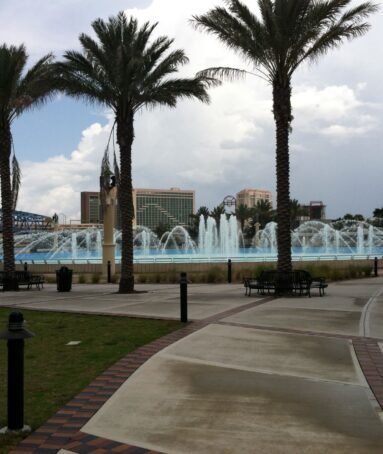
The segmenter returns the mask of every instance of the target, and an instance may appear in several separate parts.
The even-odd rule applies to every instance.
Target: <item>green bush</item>
[[[137,278],[137,282],[140,284],[145,284],[147,281],[147,275],[145,274],[139,274]]]
[[[369,277],[372,275],[373,267],[369,265],[366,265],[361,268],[363,268],[363,272],[364,276]]]
[[[86,282],[86,276],[84,274],[80,274],[78,277],[78,283],[81,284],[85,284]]]
[[[324,277],[333,281],[337,281],[340,280],[345,279],[345,271],[338,268],[332,268],[326,277],[325,275]]]
[[[173,269],[174,270],[170,270],[165,274],[165,278],[164,280],[168,283],[174,284],[179,282],[180,277],[180,273]]]
[[[348,277],[352,279],[357,277],[358,275],[358,267],[353,265],[350,265],[347,270],[348,274]]]
[[[210,283],[220,283],[225,281],[225,273],[223,269],[221,267],[217,266],[213,266],[208,270],[207,277],[207,282]]]
[[[100,282],[101,278],[101,273],[93,273],[91,278],[91,282],[94,284],[98,284]]]

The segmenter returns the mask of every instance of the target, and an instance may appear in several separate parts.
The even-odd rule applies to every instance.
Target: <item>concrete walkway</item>
[[[150,344],[129,355],[99,377],[39,429],[21,443],[12,453],[114,453],[257,453],[286,454],[295,453],[383,453],[383,278],[373,278],[332,284],[322,299],[318,296],[294,298],[246,297],[240,285],[189,285],[189,318],[195,321],[182,329]],[[36,290],[0,294],[0,306],[62,311],[117,314],[161,318],[179,318],[179,285],[143,285],[136,288],[147,292],[133,295],[117,295],[115,286],[100,286],[76,285],[69,294],[57,293],[54,286],[48,286],[40,292]]]

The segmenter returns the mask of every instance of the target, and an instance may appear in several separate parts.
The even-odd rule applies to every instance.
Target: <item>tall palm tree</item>
[[[20,181],[20,174],[16,158],[14,156],[11,163],[12,149],[12,135],[11,128],[13,121],[25,111],[39,106],[48,100],[53,94],[57,86],[55,80],[52,62],[53,58],[51,54],[45,55],[27,71],[26,67],[28,56],[24,45],[16,46],[1,44],[0,49],[0,168],[2,211],[3,243],[3,249],[4,271],[13,272],[15,267],[14,256],[13,213],[16,205],[18,188]]]
[[[120,152],[120,174],[117,180],[118,198],[120,207],[122,236],[120,293],[134,292],[133,255],[133,233],[132,224],[134,217],[132,194],[132,146],[134,138],[134,125],[135,113],[144,108],[153,108],[157,105],[175,107],[179,98],[195,98],[208,103],[207,87],[217,82],[213,79],[202,75],[191,78],[170,78],[169,76],[178,71],[179,67],[187,63],[188,59],[182,49],[168,52],[174,40],[161,36],[149,42],[157,24],[144,23],[140,28],[135,18],[127,18],[122,11],[116,17],[110,17],[108,21],[97,19],[92,24],[97,40],[85,34],[81,34],[79,38],[83,52],[67,51],[64,55],[64,61],[58,64],[58,69],[63,81],[63,89],[68,95],[111,108],[114,114],[117,131],[117,141]]]
[[[291,239],[289,205],[290,200],[289,179],[289,135],[293,118],[291,105],[292,77],[296,69],[305,61],[315,61],[328,51],[339,46],[346,39],[351,39],[365,34],[370,27],[364,20],[378,9],[372,2],[365,2],[346,10],[353,0],[257,0],[259,15],[253,14],[247,6],[239,0],[225,0],[227,7],[215,7],[203,15],[194,16],[192,21],[195,26],[212,34],[254,66],[255,73],[271,84],[273,97],[273,112],[276,129],[277,214],[278,230],[278,270],[291,271]],[[246,71],[233,68],[217,67],[202,71],[203,75],[231,78],[245,75]]]

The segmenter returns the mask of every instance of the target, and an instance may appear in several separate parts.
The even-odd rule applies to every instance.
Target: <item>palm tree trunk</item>
[[[3,248],[3,253],[4,271],[11,273],[15,271],[14,252],[13,216],[13,201],[11,185],[10,159],[11,147],[11,134],[9,124],[3,124],[0,128],[0,176],[1,180],[2,220]],[[3,290],[12,290],[9,286]]]
[[[280,271],[292,271],[291,252],[290,206],[289,159],[289,140],[290,124],[292,120],[291,109],[291,90],[290,81],[286,78],[284,82],[276,81],[273,84],[273,110],[276,128],[276,167],[277,189],[277,219],[278,227],[277,234],[278,258],[277,269]]]
[[[134,136],[134,124],[133,111],[126,116],[117,115],[117,140],[120,150],[120,185],[118,189],[118,199],[120,208],[122,237],[121,248],[121,276],[119,286],[119,293],[130,293],[134,292],[134,277],[133,254],[133,223],[134,215],[132,187],[132,162],[131,155]]]

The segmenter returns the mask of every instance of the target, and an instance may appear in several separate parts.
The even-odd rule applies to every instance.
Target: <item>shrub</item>
[[[98,284],[100,281],[101,277],[101,273],[93,273],[91,278],[91,282],[94,284]]]
[[[348,268],[348,277],[353,278],[357,277],[358,275],[358,268],[356,266],[352,265],[351,264]]]
[[[141,284],[145,284],[147,281],[147,275],[143,274],[139,274],[137,278],[137,282]]]
[[[364,276],[369,277],[372,275],[373,267],[369,265],[366,265],[362,267],[362,269]]]
[[[85,284],[86,282],[86,276],[84,274],[80,274],[78,277],[78,283],[81,284]]]
[[[225,281],[225,273],[223,269],[217,266],[212,266],[209,270],[207,274],[207,282],[210,283],[220,283]]]
[[[335,281],[341,280],[345,278],[345,271],[338,268],[334,268],[330,270],[330,273],[328,273],[328,276],[324,276],[328,279]]]
[[[180,273],[173,269],[174,270],[170,270],[166,273],[166,277],[165,281],[168,283],[170,283],[174,284],[179,282],[180,277]]]

